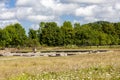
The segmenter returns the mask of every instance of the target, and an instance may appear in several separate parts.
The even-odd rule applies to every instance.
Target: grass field
[[[37,52],[44,51],[57,50],[104,50],[102,49],[107,50],[120,50],[120,45],[104,46],[97,46],[99,47],[95,46],[80,46],[80,47],[73,45],[67,45],[69,46],[56,47],[42,46],[37,47]],[[22,47],[24,48],[20,48],[20,49],[16,51],[18,52],[25,53],[32,52],[32,48],[28,47]],[[12,52],[14,52],[13,50]]]
[[[120,52],[118,51],[110,53],[90,54],[84,54],[72,56],[62,57],[0,57],[0,80],[120,80]]]

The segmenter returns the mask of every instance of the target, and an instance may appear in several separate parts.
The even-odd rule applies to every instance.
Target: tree
[[[63,27],[62,25],[61,29],[63,36],[63,45],[72,45],[74,42],[74,30],[70,21],[66,21],[63,23]]]
[[[74,26],[75,35],[74,40],[75,45],[79,45],[77,46],[81,45],[81,27],[79,23],[75,23]]]
[[[118,44],[120,44],[120,22],[116,23],[114,23],[115,31],[115,32],[119,39]]]
[[[15,47],[18,46],[24,46],[25,41],[27,37],[24,29],[19,23],[15,23],[17,24],[12,24],[5,27],[4,29],[5,31],[8,35],[6,36],[9,36],[10,39],[8,45],[7,46]]]
[[[38,39],[37,32],[36,30],[30,29],[29,28],[28,37],[31,39]]]
[[[28,40],[29,38],[28,42],[32,43],[29,45],[32,47],[37,47],[40,43],[39,44],[38,34],[37,30],[29,29],[28,36]]]
[[[76,29],[80,27],[80,23],[75,23],[74,25],[74,29],[78,30]]]
[[[36,49],[37,51],[36,47],[38,47],[40,45],[38,37],[38,31],[37,30],[29,29],[29,34],[28,32],[29,36],[28,34],[28,41],[27,39],[28,43],[27,41],[29,47],[32,47],[34,53],[36,53]]]
[[[39,24],[40,26],[38,30],[30,29],[29,30],[28,36],[27,38],[25,30],[19,23],[7,25],[6,27],[2,29],[0,27],[0,47],[14,47],[21,46],[19,47],[26,46],[35,47],[39,45],[39,44],[44,45],[44,44],[48,46],[56,46],[73,45],[79,45],[77,46],[85,45],[90,46],[95,45],[93,46],[100,45],[115,45],[120,44],[120,22],[116,23],[113,23],[105,21],[99,21],[91,23],[80,25],[80,23],[75,23],[73,28],[71,21],[65,21],[61,27],[58,26],[57,23],[53,22],[42,22]]]
[[[14,23],[16,33],[18,37],[19,43],[20,46],[24,46],[25,41],[27,38],[25,29],[18,23],[16,23],[15,25]]]
[[[106,45],[107,43],[107,34],[106,34],[102,32],[101,31],[98,35],[99,43],[99,45]]]
[[[2,47],[6,47],[8,44],[9,46],[10,38],[8,34],[7,31],[6,31],[2,29],[0,29],[0,46]]]
[[[46,24],[45,22],[44,29],[42,26],[41,30],[42,28],[41,38],[41,42],[40,40],[41,44],[45,44],[49,46],[58,46],[62,43],[60,41],[61,39],[59,26],[58,28],[57,23],[53,22],[47,22]]]

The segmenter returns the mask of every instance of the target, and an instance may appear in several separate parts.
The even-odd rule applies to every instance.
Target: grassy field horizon
[[[49,51],[54,50],[52,51],[57,50],[120,50],[120,45],[116,45],[108,46],[110,45],[106,46],[80,46],[72,45],[69,45],[65,46],[60,46],[56,47],[42,46],[36,47],[37,51],[37,52],[44,51]],[[31,52],[32,52],[33,48],[29,47],[22,47],[18,49],[16,47],[15,49],[20,52],[26,52],[24,53]],[[13,52],[14,52],[14,51],[13,50]]]

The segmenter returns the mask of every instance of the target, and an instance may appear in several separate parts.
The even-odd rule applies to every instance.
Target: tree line
[[[120,22],[115,23],[104,21],[99,21],[91,23],[80,25],[80,23],[77,23],[73,24],[69,21],[65,21],[62,25],[63,26],[58,26],[56,22],[42,22],[38,25],[40,26],[38,30],[30,29],[29,30],[28,35],[26,35],[26,31],[25,30],[21,25],[22,24],[17,23],[15,24],[11,24],[2,29],[1,27],[0,29],[0,47],[29,47],[42,45],[51,46],[63,46],[68,45],[85,46],[96,46],[113,45],[120,45]]]

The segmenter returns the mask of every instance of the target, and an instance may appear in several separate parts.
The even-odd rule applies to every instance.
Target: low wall
[[[65,56],[69,56],[81,54],[85,54],[98,53],[103,53],[111,51],[109,50],[64,50],[60,51],[43,51],[35,53],[29,52],[31,53],[11,53],[9,52],[0,54],[0,56],[24,56],[28,57],[37,56],[43,56],[52,57]]]

